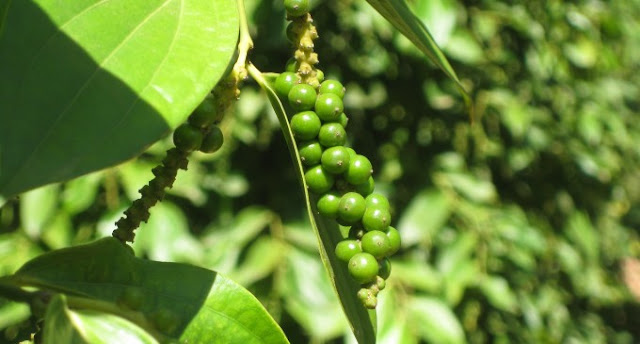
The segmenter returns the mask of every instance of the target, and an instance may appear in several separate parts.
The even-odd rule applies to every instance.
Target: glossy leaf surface
[[[6,8],[0,39],[0,195],[11,196],[40,185],[65,180],[119,163],[138,154],[184,120],[223,75],[235,50],[239,26],[237,9],[234,1],[164,0],[135,1],[121,0],[90,0],[66,2],[48,0],[12,1]]]
[[[66,293],[71,296],[92,299],[117,305],[126,314],[142,314],[144,321],[152,324],[152,329],[165,336],[193,343],[289,343],[282,331],[256,298],[245,289],[228,279],[212,271],[190,265],[149,261],[135,258],[130,250],[114,238],[105,238],[88,244],[54,251],[40,256],[27,263],[8,279],[11,283],[22,286],[30,286],[50,291]]]

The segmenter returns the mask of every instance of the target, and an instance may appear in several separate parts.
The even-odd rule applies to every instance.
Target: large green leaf
[[[111,0],[64,1],[60,0],[23,0],[0,6],[0,16],[6,15],[0,40],[0,171],[0,195],[11,196],[43,184],[65,180],[121,162],[138,154],[184,120],[223,75],[235,50],[239,25],[237,9],[234,0],[149,0],[145,1]]]
[[[78,311],[72,310],[67,307],[66,297],[62,294],[57,294],[49,303],[45,316],[43,335],[43,343],[95,344],[122,343],[141,344],[145,343],[152,344],[159,343],[152,336],[136,325],[118,316],[92,311]]]
[[[114,312],[144,327],[168,337],[191,343],[288,343],[285,335],[256,298],[245,289],[228,279],[212,271],[184,264],[149,261],[135,258],[130,249],[113,238],[109,237],[84,245],[53,251],[38,257],[27,263],[13,275],[3,279],[13,285],[34,287],[44,290],[69,294],[69,307],[87,309],[105,309],[105,307],[91,307],[92,301],[112,304],[118,312]],[[82,304],[72,303],[72,299],[90,299]],[[144,324],[153,324],[150,328]]]
[[[404,0],[366,0],[369,4],[385,18],[435,64],[448,76],[454,81],[464,100],[471,118],[473,119],[473,106],[471,98],[464,88],[450,64],[445,56],[439,48],[426,26],[411,11]]]
[[[299,181],[301,182],[310,221],[318,240],[320,255],[334,287],[339,297],[341,304],[358,342],[369,344],[375,343],[376,337],[375,331],[376,317],[375,311],[366,309],[357,297],[357,292],[360,287],[351,277],[345,264],[336,257],[334,251],[335,246],[343,239],[337,223],[320,216],[316,208],[317,201],[314,196],[310,195],[304,179],[304,171],[296,144],[288,121],[286,112],[280,100],[271,86],[276,75],[263,75],[251,65],[250,70],[251,75],[265,91],[272,105],[279,120],[286,142],[291,154]]]

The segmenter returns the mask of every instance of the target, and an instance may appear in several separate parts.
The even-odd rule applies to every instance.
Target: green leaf
[[[91,311],[76,311],[68,308],[65,295],[57,294],[50,302],[47,308],[44,321],[43,343],[65,343],[74,344],[89,343],[93,344],[124,343],[144,343],[155,344],[159,343],[152,336],[136,325],[118,316]]]
[[[416,195],[405,209],[401,215],[398,222],[398,229],[402,234],[402,243],[405,248],[420,242],[431,241],[435,238],[442,227],[447,221],[450,215],[451,211],[450,203],[442,191],[435,189],[423,191]]]
[[[427,297],[413,297],[408,303],[411,314],[410,319],[412,319],[415,327],[419,332],[422,338],[430,343],[440,343],[447,344],[466,343],[465,336],[461,324],[451,309],[439,299]]]
[[[0,43],[0,164],[0,195],[10,196],[44,184],[65,180],[119,163],[138,154],[184,120],[223,75],[235,50],[239,27],[238,14],[234,1],[166,0],[131,1],[125,0],[95,0],[64,2],[41,0],[13,2],[8,8]]]
[[[284,277],[280,282],[287,312],[301,325],[310,336],[320,342],[325,342],[343,333],[346,328],[346,320],[342,314],[340,304],[331,289],[329,278],[323,272],[323,266],[315,256],[293,248],[287,253],[287,262]]]
[[[25,233],[30,237],[37,240],[41,235],[46,226],[55,213],[57,208],[59,189],[59,185],[50,185],[25,193],[20,199],[20,216]]]
[[[366,309],[357,297],[359,286],[351,277],[345,264],[337,259],[333,250],[338,242],[342,240],[342,235],[336,223],[319,215],[316,209],[316,199],[309,194],[304,177],[304,171],[285,110],[277,95],[270,84],[275,80],[275,75],[266,75],[266,77],[252,66],[250,66],[249,72],[266,93],[280,122],[281,127],[294,164],[295,169],[303,191],[310,221],[318,240],[320,254],[325,267],[329,275],[334,288],[337,293],[346,316],[359,343],[374,344],[376,339],[375,328],[376,321],[375,311]]]
[[[509,285],[506,279],[500,276],[486,276],[480,280],[478,285],[480,289],[486,297],[490,304],[499,309],[509,312],[514,312],[519,309],[517,297]]]
[[[464,100],[471,118],[473,121],[474,115],[472,100],[469,95],[462,85],[455,72],[442,52],[437,45],[426,26],[411,11],[404,0],[368,0],[366,1],[394,26],[398,30],[406,37],[450,78],[454,81],[458,89]]]
[[[109,237],[84,245],[53,251],[40,256],[27,263],[13,275],[4,279],[15,285],[35,287],[48,291],[67,293],[72,297],[86,298],[117,305],[120,315],[129,315],[128,319],[143,327],[144,323],[153,324],[151,329],[168,337],[191,343],[228,343],[232,342],[255,343],[288,343],[285,335],[256,298],[244,288],[215,272],[186,264],[157,262],[135,258],[130,249],[113,238]],[[91,309],[91,302],[86,302],[84,308]],[[144,322],[139,319],[139,314],[143,315]]]

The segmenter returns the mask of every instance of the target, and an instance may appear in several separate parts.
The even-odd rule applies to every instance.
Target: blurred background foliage
[[[403,248],[393,260],[393,272],[378,309],[380,343],[523,343],[631,343],[640,341],[640,240],[640,122],[637,117],[640,107],[640,1],[572,1],[414,0],[409,3],[435,36],[476,103],[476,120],[470,124],[455,86],[362,0],[317,2],[313,15],[321,37],[316,43],[323,71],[347,85],[346,109],[351,119],[347,128],[352,146],[373,160],[377,191],[387,194],[393,204],[393,221],[404,237]],[[308,223],[301,190],[274,114],[255,84],[246,83],[234,114],[221,123],[227,141],[221,151],[213,155],[195,154],[164,202],[152,210],[151,220],[139,230],[134,246],[137,254],[151,259],[188,262],[223,272],[255,293],[285,330],[292,343],[354,343],[317,253],[316,240]],[[79,243],[110,234],[118,217],[152,175],[150,169],[161,160],[169,139],[156,144],[136,160],[59,185],[44,186],[7,202],[0,210],[0,274],[11,274],[27,259],[45,251]],[[246,0],[256,46],[250,58],[263,71],[281,72],[291,53],[284,31],[286,25],[281,1]],[[0,329],[28,317],[28,308],[0,300]]]

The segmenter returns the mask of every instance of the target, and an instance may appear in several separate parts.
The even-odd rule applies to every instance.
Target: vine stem
[[[247,66],[247,60],[248,52],[253,48],[254,44],[250,35],[246,13],[245,9],[244,0],[237,0],[237,5],[239,13],[239,18],[240,22],[238,48],[239,55],[233,69],[237,81],[246,79],[248,75]]]

